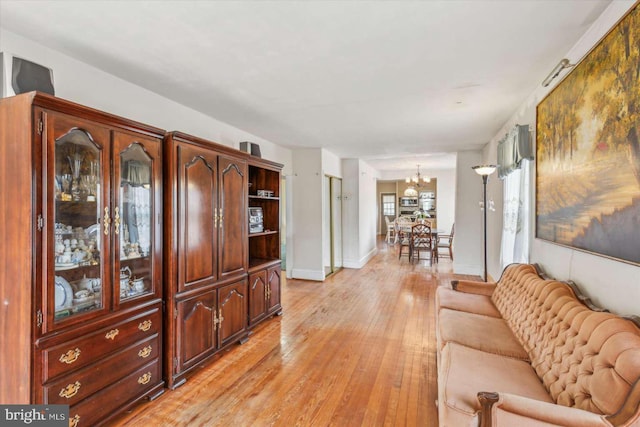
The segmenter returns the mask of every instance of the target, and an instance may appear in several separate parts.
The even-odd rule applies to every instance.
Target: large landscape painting
[[[610,32],[537,107],[536,237],[549,241],[633,263],[640,263],[640,8],[637,4]]]

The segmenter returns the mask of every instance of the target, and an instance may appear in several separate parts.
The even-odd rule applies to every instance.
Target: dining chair
[[[403,249],[407,247],[407,255],[411,261],[411,230],[407,230],[406,228],[398,228],[396,232],[398,237],[397,242],[399,243],[398,256],[399,260],[403,254]]]
[[[411,229],[411,237],[410,260],[420,259],[420,252],[429,252],[430,256],[430,262],[433,263],[434,257],[434,241],[430,224],[416,224]]]
[[[385,239],[387,243],[395,243],[395,233],[396,235],[395,223],[389,220],[390,219],[386,216],[385,215],[386,231],[386,235]]]
[[[440,248],[447,250],[445,252],[443,249],[442,253],[445,257],[447,253],[451,260],[453,260],[453,253],[452,248],[455,230],[455,222],[452,226],[450,234],[439,234],[437,239],[436,250],[437,255],[440,256]]]

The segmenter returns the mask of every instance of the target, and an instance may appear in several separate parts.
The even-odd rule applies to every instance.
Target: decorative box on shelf
[[[257,190],[257,195],[260,197],[273,197],[275,193],[273,192],[275,191],[263,190]]]
[[[263,220],[263,211],[261,207],[249,207],[249,233],[260,233],[264,231]]]

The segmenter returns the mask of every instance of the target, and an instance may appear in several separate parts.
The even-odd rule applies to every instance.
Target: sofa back
[[[507,268],[497,285],[492,300],[529,355],[533,367],[554,400],[559,404],[582,409],[599,414],[612,415],[620,409],[635,382],[640,379],[640,329],[632,322],[610,313],[593,311],[578,300],[574,292],[568,284],[553,280],[546,280],[539,276],[533,265],[512,265]]]

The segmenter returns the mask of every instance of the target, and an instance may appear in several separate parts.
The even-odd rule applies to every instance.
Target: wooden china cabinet
[[[162,130],[88,108],[47,95],[33,92],[0,100],[0,195],[2,202],[0,217],[0,258],[3,266],[0,270],[0,364],[2,371],[1,404],[70,404],[70,426],[96,426],[143,398],[153,398],[162,393],[162,228]]]
[[[175,131],[165,137],[166,182],[165,203],[165,236],[166,240],[165,297],[167,308],[166,324],[165,377],[170,388],[175,388],[183,383],[187,374],[195,367],[208,360],[228,344],[246,339],[248,333],[247,316],[248,301],[247,274],[247,156],[239,151]]]

